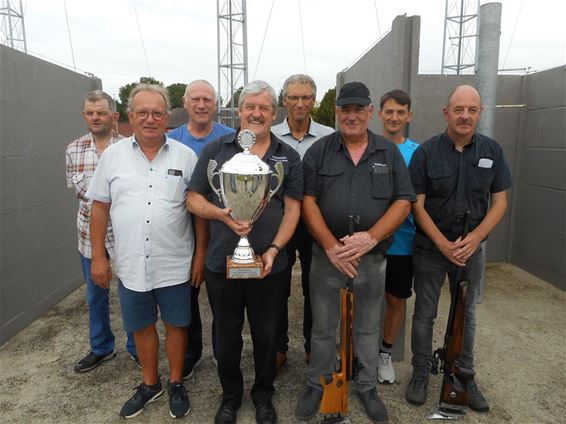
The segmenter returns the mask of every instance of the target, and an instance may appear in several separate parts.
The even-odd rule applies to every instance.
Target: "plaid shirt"
[[[87,258],[91,258],[92,252],[90,237],[90,219],[92,203],[86,196],[87,190],[99,160],[92,134],[88,133],[80,138],[75,140],[68,145],[66,151],[66,172],[67,186],[74,189],[79,201],[79,207],[77,217],[78,245],[78,249],[81,254]],[[114,238],[111,223],[109,222],[106,236],[105,245],[107,251],[112,259],[114,256]],[[114,132],[108,144],[112,144],[124,137]]]

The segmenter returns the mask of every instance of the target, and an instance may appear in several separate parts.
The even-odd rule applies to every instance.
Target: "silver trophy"
[[[210,186],[225,206],[231,210],[233,220],[254,223],[262,213],[272,196],[280,187],[283,181],[284,174],[282,162],[277,162],[275,166],[276,174],[271,171],[270,167],[257,156],[249,151],[255,143],[256,137],[253,131],[245,129],[238,134],[237,141],[244,151],[235,155],[228,161],[224,163],[219,171],[215,171],[218,165],[216,161],[211,159],[208,164],[207,173]],[[227,278],[258,278],[261,272],[262,264],[261,259],[255,255],[253,250],[249,243],[247,236],[241,236],[238,244],[233,254],[227,258]],[[220,183],[220,189],[216,188],[213,182],[214,175],[218,175]],[[271,180],[274,175],[278,180],[275,188],[271,190]]]

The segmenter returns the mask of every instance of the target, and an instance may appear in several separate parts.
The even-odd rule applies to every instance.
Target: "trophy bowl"
[[[211,159],[208,165],[207,174],[210,186],[225,206],[231,210],[230,214],[234,220],[253,224],[261,214],[274,194],[280,187],[283,181],[283,165],[278,161],[275,166],[276,174],[271,170],[269,166],[249,150],[255,143],[255,134],[249,130],[242,130],[238,135],[237,141],[244,151],[235,155],[228,161],[223,164],[219,171],[215,171],[218,165],[216,161]],[[228,278],[258,278],[261,271],[261,259],[255,255],[246,236],[241,236],[237,246],[234,252],[227,261],[227,270]],[[215,187],[213,181],[214,175],[218,175],[220,188]],[[277,177],[276,187],[271,191],[272,177]]]

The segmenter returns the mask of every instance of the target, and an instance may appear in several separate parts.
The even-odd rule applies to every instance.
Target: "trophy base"
[[[260,278],[261,273],[263,266],[263,264],[259,255],[254,256],[253,262],[244,264],[237,263],[232,260],[230,254],[226,258],[227,269],[226,274],[226,279],[255,279]]]

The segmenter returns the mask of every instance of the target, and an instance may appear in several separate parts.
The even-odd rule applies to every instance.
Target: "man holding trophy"
[[[210,238],[206,258],[205,277],[208,295],[215,321],[218,370],[224,396],[215,418],[215,423],[235,423],[243,394],[243,379],[240,363],[243,341],[241,335],[246,311],[253,342],[255,369],[255,380],[250,394],[256,408],[256,422],[261,423],[275,423],[278,417],[271,401],[274,391],[276,347],[275,340],[277,321],[285,302],[287,256],[284,248],[294,232],[299,218],[303,187],[302,170],[299,154],[271,134],[271,126],[276,116],[277,96],[273,88],[263,81],[254,81],[244,87],[239,97],[238,106],[241,125],[236,134],[227,135],[207,144],[203,149],[189,185],[187,204],[189,211],[210,221]]]

